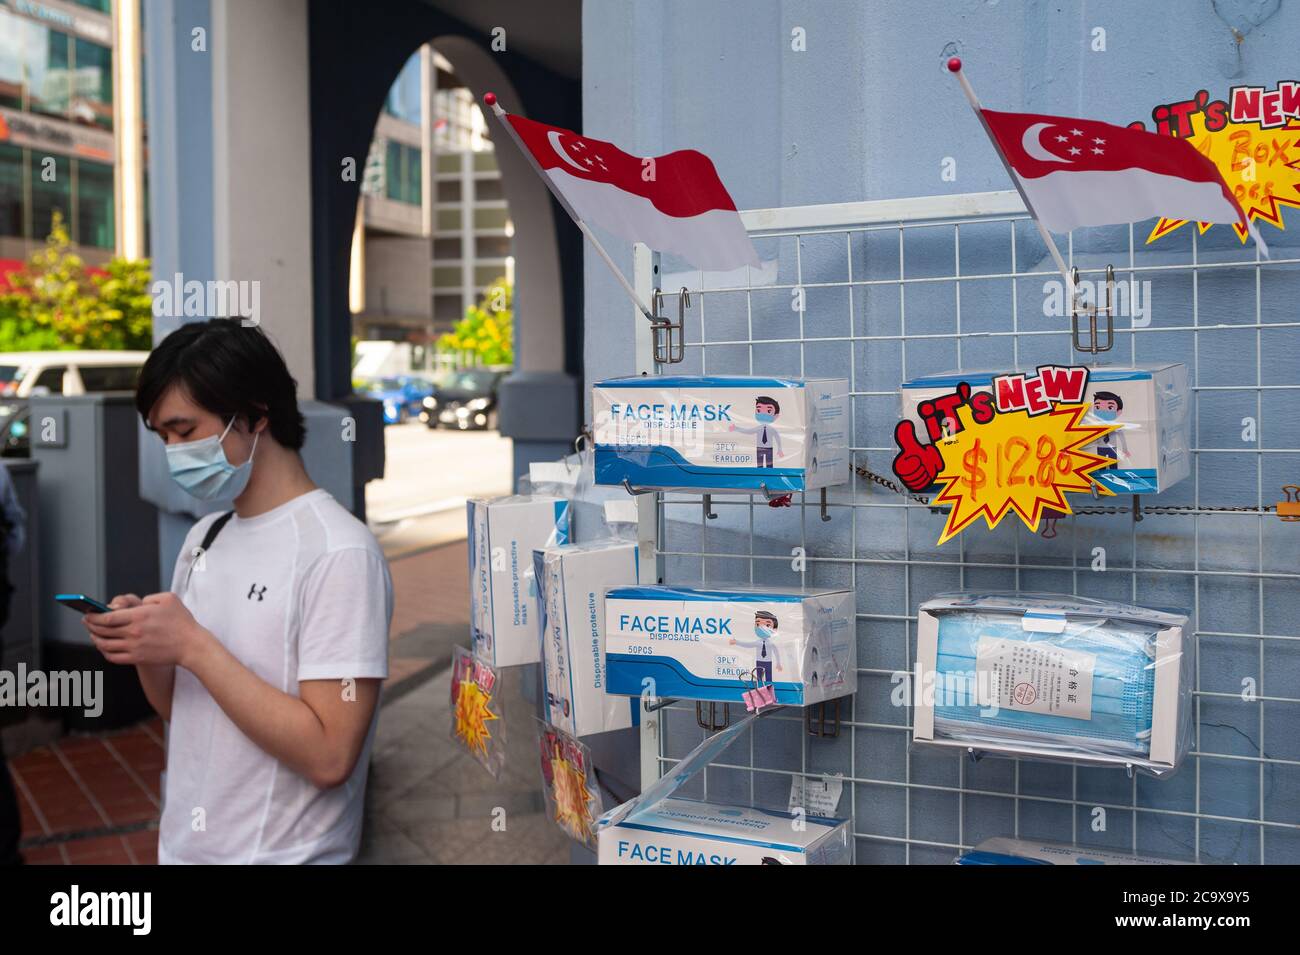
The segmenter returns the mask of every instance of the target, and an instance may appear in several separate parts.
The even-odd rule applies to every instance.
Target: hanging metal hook
[[[1107,265],[1106,270],[1106,291],[1105,306],[1099,306],[1096,302],[1084,304],[1079,289],[1079,268],[1072,268],[1071,279],[1072,298],[1071,305],[1072,342],[1076,350],[1094,355],[1111,350],[1114,339],[1114,273],[1113,266]],[[1101,343],[1098,338],[1098,315],[1104,315],[1106,319],[1106,328],[1105,343]],[[1086,316],[1088,321],[1089,340],[1086,344],[1081,340],[1080,316]]]
[[[660,316],[660,307],[665,293],[657,289],[653,292],[652,305],[656,318],[652,320],[653,358],[656,364],[668,364],[679,363],[684,360],[684,323],[685,311],[690,305],[689,290],[683,286],[679,292],[679,315],[676,323]]]

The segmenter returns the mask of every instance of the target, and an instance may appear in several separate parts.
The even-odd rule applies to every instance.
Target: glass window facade
[[[72,228],[72,161],[69,157],[54,155],[42,155],[33,150],[27,150],[31,203],[31,237],[43,237],[49,233],[53,215],[56,211],[61,213],[66,227]]]
[[[390,89],[384,105],[384,111],[399,119],[417,126],[421,124],[420,78],[421,74],[420,55],[418,52],[409,57]]]
[[[0,144],[0,235],[17,237],[25,234],[24,214],[25,204],[24,172],[25,158],[23,149],[7,144]]]
[[[0,235],[41,241],[48,235],[54,211],[61,212],[73,242],[94,248],[113,249],[115,241],[113,168],[108,164],[0,144]]]
[[[417,148],[389,140],[387,144],[385,158],[385,191],[387,198],[419,206],[422,200],[421,165],[421,151]]]
[[[0,9],[0,84],[0,104],[19,110],[53,116],[107,128],[112,127],[112,52],[110,48],[65,33],[38,22]]]
[[[82,159],[76,161],[77,169],[76,181],[77,225],[74,240],[80,244],[100,248],[113,248],[115,239],[114,208],[114,179],[112,166]]]

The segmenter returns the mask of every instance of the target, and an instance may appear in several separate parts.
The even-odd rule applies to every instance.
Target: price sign
[[[917,493],[937,483],[941,489],[931,503],[950,507],[940,545],[982,517],[991,529],[1012,511],[1033,531],[1046,511],[1071,514],[1066,492],[1113,493],[1094,479],[1094,472],[1113,465],[1113,460],[1085,449],[1119,426],[1084,422],[1091,407],[1085,400],[1089,369],[1078,366],[1040,366],[1036,375],[1014,373],[993,377],[991,389],[977,392],[964,380],[950,393],[925,398],[916,405],[923,430],[919,435],[915,419],[900,420],[893,435],[899,450],[893,462],[894,473],[906,488]]]
[[[1110,459],[1081,449],[1115,428],[1080,424],[1089,406],[1081,404],[1060,404],[1048,413],[1032,416],[1023,410],[997,414],[988,424],[975,424],[969,407],[958,409],[958,418],[965,426],[956,434],[936,443],[944,463],[937,480],[945,486],[934,502],[952,505],[940,542],[947,541],[982,516],[991,529],[1009,512],[1015,512],[1031,530],[1036,529],[1045,507],[1067,514],[1071,512],[1066,491],[1112,493],[1093,480],[1090,474],[1113,463]]]

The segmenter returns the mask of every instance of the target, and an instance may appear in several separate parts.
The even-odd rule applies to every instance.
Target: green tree
[[[476,363],[487,365],[512,365],[514,360],[513,349],[513,288],[503,275],[489,285],[478,305],[468,308],[464,317],[447,333],[439,337],[436,344],[438,351],[454,353],[470,358]]]
[[[115,256],[101,271],[92,273],[71,247],[72,243],[61,213],[55,210],[46,246],[32,255],[21,270],[9,274],[10,291],[0,295],[0,351],[78,349],[149,349],[152,344],[152,303],[148,260],[132,261]]]

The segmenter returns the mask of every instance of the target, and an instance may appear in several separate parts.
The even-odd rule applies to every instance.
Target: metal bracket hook
[[[729,704],[722,703],[722,714],[720,723],[718,716],[718,703],[714,701],[696,701],[696,717],[697,725],[709,732],[716,732],[728,727],[730,722]],[[708,715],[706,720],[704,708],[707,704]]]
[[[1073,268],[1071,275],[1071,287],[1073,291],[1071,305],[1072,340],[1075,350],[1095,355],[1113,348],[1114,334],[1114,269],[1109,264],[1106,268],[1106,297],[1104,306],[1100,306],[1095,303],[1084,304],[1078,291],[1079,271],[1077,267]],[[1103,345],[1098,338],[1098,318],[1102,314],[1106,319],[1106,334]],[[1081,338],[1080,316],[1085,316],[1088,321],[1089,340],[1085,343]]]
[[[670,364],[683,362],[684,356],[684,318],[686,309],[690,307],[689,289],[682,287],[678,294],[679,315],[676,323],[660,316],[660,307],[664,294],[661,290],[655,289],[652,299],[652,309],[656,317],[651,323],[653,340],[653,359],[656,364]]]

